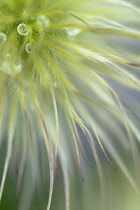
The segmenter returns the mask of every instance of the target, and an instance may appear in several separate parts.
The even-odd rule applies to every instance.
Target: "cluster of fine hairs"
[[[62,174],[64,182],[65,210],[75,209],[71,205],[72,190],[70,186],[70,181],[74,173],[79,173],[79,179],[86,182],[83,173],[84,167],[83,162],[88,160],[88,147],[94,158],[97,168],[99,176],[101,187],[105,193],[103,185],[103,168],[96,148],[104,154],[104,159],[116,170],[122,171],[134,188],[138,191],[137,185],[117,149],[118,141],[123,151],[127,150],[132,157],[136,172],[140,171],[138,164],[139,154],[138,145],[140,139],[138,117],[139,112],[135,108],[134,102],[126,97],[125,104],[121,98],[123,89],[129,87],[127,91],[134,90],[139,91],[140,86],[139,75],[140,66],[139,57],[139,51],[136,47],[140,39],[140,10],[126,1],[120,0],[23,0],[1,0],[0,5],[0,142],[1,148],[6,147],[5,157],[1,173],[0,194],[0,200],[2,200],[8,172],[14,175],[16,180],[16,186],[14,190],[18,199],[19,210],[29,210],[36,190],[40,196],[46,185],[46,207],[41,208],[49,210],[51,206],[54,184],[57,180],[57,173]],[[127,101],[133,105],[128,107]]]

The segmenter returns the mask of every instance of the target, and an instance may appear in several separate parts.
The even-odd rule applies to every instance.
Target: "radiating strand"
[[[41,11],[42,12],[37,13],[38,15],[42,15],[54,12],[59,12],[57,11],[63,12],[63,9],[61,8],[55,7],[57,8],[53,8]],[[46,1],[47,0],[45,0],[45,1]]]
[[[7,92],[6,85],[7,81],[8,80],[4,81],[3,87],[0,94],[0,100],[1,98],[0,103],[0,148],[1,146],[2,138],[1,140],[2,136],[1,137],[2,132],[1,130],[2,128],[2,124],[4,117],[4,110],[5,106],[6,94],[6,90]]]
[[[86,56],[88,56],[94,59],[94,60],[98,60],[98,61],[103,63],[104,64],[105,64],[113,69],[117,72],[121,74],[132,82],[133,82],[133,84],[138,86],[139,88],[140,86],[140,81],[135,78],[131,75],[124,71],[119,67],[118,68],[117,64],[112,63],[111,61],[104,57],[99,54],[95,53],[93,52],[95,51],[89,51],[86,49],[82,48],[78,46],[69,44],[63,41],[60,42],[71,48]],[[139,68],[140,64],[134,64],[130,62],[131,63],[125,63],[125,64],[133,66],[138,66]],[[113,56],[110,57],[117,59],[115,60],[121,62],[122,62],[122,60],[118,60],[120,59]],[[125,62],[124,60],[123,63]]]
[[[46,85],[46,78],[44,72],[44,70],[38,58],[34,55],[33,57],[34,61],[35,64],[38,72],[40,76],[42,81],[43,81],[43,85]]]
[[[13,135],[11,134],[9,134],[7,145],[7,150],[6,157],[4,165],[4,170],[3,171],[1,183],[0,188],[0,202],[2,197],[4,187],[7,174],[10,160],[12,152],[12,147]]]
[[[100,140],[98,136],[96,130],[95,132],[95,128],[94,130],[92,125],[93,132],[95,136],[97,141],[98,141],[98,143],[100,146],[101,150],[102,150],[104,155],[111,166],[117,171],[116,167],[114,165],[109,158]],[[72,111],[74,118],[76,121],[78,123],[85,134],[87,133],[88,135],[89,131],[88,130],[82,122],[80,118],[73,109]]]
[[[132,37],[130,38],[140,39],[140,35],[139,31],[136,31],[131,29],[127,30],[129,29],[126,30],[125,28],[123,29],[119,27],[115,27],[108,25],[105,26],[103,23],[103,25],[99,25],[99,27],[96,23],[95,25],[93,24],[90,28],[89,26],[89,30],[87,27],[87,31],[92,32],[90,33],[106,34],[106,35],[110,34],[114,36],[116,35],[119,36]]]
[[[59,78],[60,78],[67,88],[71,90],[71,91],[75,91],[75,89],[74,85],[70,83],[64,74],[61,70],[53,61],[49,55],[46,55],[47,59],[50,63],[52,67],[52,68],[55,72]]]
[[[54,173],[56,177],[57,162],[58,148],[59,144],[58,146],[59,142],[59,125],[58,110],[56,100],[55,93],[52,87],[51,90],[51,91],[53,103],[55,117],[56,131],[56,138],[55,147],[54,162]]]
[[[95,159],[96,164],[98,172],[99,172],[99,178],[101,190],[101,196],[103,201],[102,205],[104,206],[104,209],[106,205],[105,202],[106,204],[105,199],[106,201],[105,195],[105,191],[106,193],[105,188],[104,175],[101,165],[96,149],[94,143],[94,141],[91,136],[89,131],[88,130],[82,122],[81,120],[78,116],[77,114],[77,116],[76,118],[75,116],[76,112],[74,115],[75,122],[76,121],[79,125],[83,131],[90,145],[93,155]],[[109,159],[105,151],[106,150],[104,150],[107,159],[111,165],[112,166],[115,168]],[[79,120],[77,122],[77,117],[79,118],[80,119],[80,123]]]
[[[113,147],[113,152],[111,152],[112,150],[110,150],[110,152],[112,155],[117,162],[118,163],[120,163],[122,171],[124,171],[125,176],[126,176],[131,184],[136,190],[138,192],[139,190],[137,186],[136,187],[136,183],[132,176],[130,174],[127,168],[120,157],[119,156],[117,152]],[[93,131],[93,132],[95,131],[97,133],[95,129],[95,126],[93,126],[93,123],[96,124],[93,119],[89,119],[91,118],[90,113],[87,113],[86,109],[85,111],[85,106],[84,108],[80,102],[79,104],[79,102],[75,97],[75,102],[77,102],[78,103],[79,111],[84,118],[87,122]],[[91,149],[92,147],[92,143],[95,140],[93,140],[91,135],[87,128],[83,125],[82,121],[79,116],[76,119],[81,128],[85,134],[88,140],[91,145]],[[135,155],[133,152],[133,157],[135,157]],[[99,131],[101,128],[99,129],[98,127]],[[137,172],[139,171],[137,170],[136,170]],[[115,155],[116,153],[116,157]],[[136,161],[135,162],[136,164]]]
[[[51,145],[49,141],[48,136],[46,124],[44,119],[42,111],[37,98],[34,93],[34,90],[33,92],[32,90],[31,94],[33,102],[39,116],[39,117],[41,124],[42,131],[44,136],[44,140],[48,154],[49,161],[50,181],[50,185],[48,201],[47,208],[45,209],[50,210],[51,203],[52,199],[53,190],[54,178],[54,156],[52,150]],[[33,90],[33,86],[32,89]]]
[[[81,64],[76,61],[78,59],[75,59],[73,55],[72,55],[68,52],[64,50],[60,49],[59,48],[59,47],[52,45],[54,44],[49,44],[49,46],[61,53],[65,56],[67,57],[68,56],[70,61],[71,61],[77,65],[85,71],[90,75],[93,77],[102,85],[108,90],[114,99],[116,103],[120,109],[121,110],[122,110],[122,106],[121,108],[120,103],[117,96],[110,86],[96,73],[92,71],[91,71],[87,68]],[[92,55],[88,52],[85,49],[83,53],[84,54],[90,56],[92,56],[94,59],[94,55]],[[73,48],[79,52],[81,52],[81,49],[77,47],[73,46],[72,47]],[[129,79],[131,79],[131,81],[136,82],[136,83],[139,87],[139,81],[137,81],[133,79],[129,77]],[[110,64],[108,60],[108,64],[112,66],[113,65],[113,68],[115,68],[116,71],[116,67],[114,67],[115,66],[110,62]],[[72,46],[70,44],[66,44],[66,43],[62,41],[60,41],[66,45],[71,47]],[[117,66],[117,71],[119,71],[120,72],[120,70]],[[103,59],[102,56],[101,58]],[[122,70],[121,72],[122,73]],[[128,78],[128,75],[127,76]]]
[[[59,153],[61,165],[64,179],[64,184],[65,200],[65,210],[70,210],[70,188],[69,177],[68,170],[67,161],[64,153],[61,149],[59,152]]]
[[[76,125],[73,127],[75,128],[75,132],[78,143],[84,158],[87,162],[89,162],[85,149],[82,143],[82,141],[78,132]]]
[[[137,67],[140,67],[140,63],[134,63],[130,61],[128,61],[124,59],[114,55],[101,50],[94,47],[90,46],[87,44],[83,43],[79,41],[76,41],[76,43],[80,46],[84,47],[86,49],[92,50],[92,52],[95,52],[100,54],[104,56],[117,62],[121,63],[125,65]]]
[[[77,156],[78,160],[78,166],[80,175],[83,182],[84,182],[83,174],[82,173],[81,162],[80,157],[79,150],[77,142],[76,134],[75,131],[76,133],[75,126],[76,128],[72,113],[71,109],[71,105],[69,101],[68,96],[65,90],[64,89],[65,100],[66,106],[67,104],[68,113],[65,113],[67,121],[69,125],[71,131],[75,146]]]
[[[90,70],[75,60],[77,60],[76,58],[66,51],[60,49],[52,44],[47,44],[51,47],[56,50],[57,50],[65,56],[68,57],[66,56],[70,56],[69,59],[72,62],[88,73],[88,74],[98,81],[101,85],[105,87],[106,90],[107,88],[107,92],[108,90],[114,99],[119,108],[120,108],[120,102],[119,102],[117,97],[115,93],[109,85],[96,73]]]
[[[12,145],[15,129],[16,120],[15,122],[16,115],[17,103],[15,100],[12,104],[11,115],[9,123],[8,135],[7,150],[6,156],[5,160],[3,173],[0,187],[0,202],[2,197],[2,196],[5,183],[7,174],[10,161],[12,153]]]
[[[120,0],[118,0],[114,2],[116,4],[120,6],[120,5],[123,6],[125,7],[123,8],[127,8],[133,11],[138,13],[139,15],[140,13],[140,9],[139,9],[135,6],[130,3],[123,0],[124,1]]]
[[[30,89],[32,90],[31,95],[34,105],[37,111],[38,117],[39,115],[39,120],[41,124],[42,131],[44,136],[44,140],[48,154],[49,161],[50,175],[50,184],[49,195],[47,207],[47,210],[49,210],[51,205],[52,195],[53,191],[54,175],[54,162],[53,155],[51,150],[51,146],[49,142],[48,137],[46,125],[44,119],[42,111],[38,101],[34,93],[33,87]],[[26,105],[25,100],[23,94],[21,94],[21,101],[24,108]]]
[[[103,202],[102,203],[102,208],[106,209],[106,187],[105,183],[104,172],[102,168],[101,163],[99,156],[95,147],[94,140],[90,133],[88,129],[84,124],[81,119],[76,112],[73,113],[74,117],[75,121],[76,121],[82,130],[85,135],[90,146],[94,157],[95,159],[96,164],[99,176],[100,185],[101,189],[101,197]],[[89,115],[86,111],[84,106],[82,106],[82,105],[77,98],[77,97],[74,96],[74,106],[76,102],[76,106],[77,104],[79,114],[84,117],[84,122],[86,122],[87,126],[90,126],[90,128],[92,124],[89,120]],[[113,163],[110,160],[108,156],[107,155],[107,160],[116,171],[115,165],[114,167]],[[96,133],[96,135],[95,137],[99,139],[99,138]],[[95,127],[94,130],[94,135],[96,131],[95,132]],[[106,153],[104,149],[103,147],[104,152]],[[99,145],[100,147],[100,144]]]
[[[74,119],[70,119],[72,120],[72,124],[69,118],[69,116],[66,112],[66,118],[71,131],[75,146],[77,158],[78,164],[79,173],[81,178],[84,183],[85,181],[83,175],[81,164],[80,153],[79,155],[79,150],[77,142],[76,134],[75,133],[74,124],[75,124],[73,120]]]

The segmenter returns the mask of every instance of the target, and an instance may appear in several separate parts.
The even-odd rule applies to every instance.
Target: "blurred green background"
[[[103,176],[101,177],[96,165],[95,161],[91,154],[89,146],[85,142],[85,147],[87,151],[89,158],[88,164],[83,158],[82,163],[83,174],[85,182],[82,181],[77,168],[75,161],[69,166],[70,175],[69,173],[70,181],[70,194],[71,198],[70,203],[70,210],[140,210],[140,193],[135,190],[132,185],[121,170],[117,172],[109,165],[97,144],[96,145],[97,152],[101,163],[101,167],[103,172]],[[30,195],[31,190],[30,182],[27,187],[29,192],[29,194],[21,195],[26,197],[22,200],[26,203],[21,205],[19,197],[16,194],[17,175],[15,166],[10,165],[2,199],[0,206],[0,210],[22,210],[23,206],[27,210],[45,210],[47,205],[47,201],[49,188],[49,180],[47,172],[46,175],[46,182],[41,190],[42,190],[42,194],[37,188],[31,201],[30,209],[26,199]],[[137,115],[136,119],[139,123],[140,111],[139,113],[140,95],[138,91],[125,88],[112,81],[112,85],[114,85],[119,95],[125,106],[127,105],[127,109],[133,109],[133,118]],[[128,169],[137,188],[140,189],[140,185],[139,174],[135,174],[135,169],[130,149],[124,146],[122,146],[118,139],[116,132],[114,132],[114,136],[112,136],[112,141],[116,150],[121,157],[124,163]],[[63,176],[61,168],[58,164],[57,179],[54,188],[51,210],[65,210],[65,198]],[[3,169],[3,165],[5,158],[6,149],[6,145],[2,145],[0,152],[0,178],[1,178]],[[112,153],[110,155],[112,162],[117,166],[118,165],[115,161]],[[140,2],[136,0],[129,0],[136,5],[140,5]],[[87,141],[83,137],[83,142]],[[130,106],[133,101],[133,107]],[[108,152],[111,148],[107,148]],[[138,149],[139,151],[139,144]]]

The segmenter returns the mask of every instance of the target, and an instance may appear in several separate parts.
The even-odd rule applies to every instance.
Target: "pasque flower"
[[[117,134],[124,144],[130,145],[131,151],[133,157],[134,165],[137,165],[139,152],[137,150],[136,140],[139,140],[139,134],[136,120],[132,117],[121,100],[119,93],[112,84],[115,80],[120,83],[133,89],[140,89],[140,84],[137,73],[140,65],[139,58],[139,52],[129,47],[132,41],[137,40],[138,44],[140,37],[139,26],[140,10],[127,2],[119,0],[66,0],[23,0],[1,0],[0,13],[0,117],[1,145],[7,142],[7,149],[1,183],[0,192],[0,200],[2,196],[8,169],[14,161],[17,166],[17,195],[20,194],[20,200],[19,209],[29,209],[30,203],[36,187],[38,186],[40,192],[43,180],[50,174],[50,185],[48,198],[47,210],[50,210],[54,182],[57,177],[57,168],[58,162],[61,167],[64,179],[66,206],[66,210],[70,209],[69,174],[73,157],[77,166],[81,179],[85,182],[82,171],[81,160],[82,154],[87,160],[86,149],[83,145],[83,141],[81,135],[82,132],[91,149],[97,165],[102,183],[102,169],[95,146],[95,142],[98,143],[106,159],[115,170],[122,170],[134,188],[138,189],[127,168],[118,154],[117,150],[111,141],[111,131]],[[44,146],[48,158],[44,155]],[[109,160],[111,156],[113,161]]]

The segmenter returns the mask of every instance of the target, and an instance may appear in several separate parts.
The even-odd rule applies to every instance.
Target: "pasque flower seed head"
[[[49,164],[50,182],[47,210],[50,209],[53,192],[54,179],[57,178],[56,174],[58,161],[60,163],[64,179],[66,203],[66,210],[70,209],[70,195],[69,174],[72,163],[73,156],[82,179],[85,182],[82,171],[81,160],[82,153],[86,160],[86,150],[80,137],[80,133],[82,132],[90,146],[100,174],[102,171],[94,143],[97,141],[105,157],[112,167],[117,170],[109,157],[108,153],[112,156],[117,165],[124,173],[132,185],[137,191],[137,187],[134,181],[122,160],[118,155],[117,150],[111,142],[111,131],[119,132],[119,138],[122,139],[124,145],[129,141],[135,165],[137,164],[138,151],[136,152],[136,145],[135,138],[139,140],[138,129],[134,119],[130,118],[117,93],[111,84],[115,80],[120,83],[134,89],[140,89],[140,83],[136,73],[140,66],[140,64],[137,53],[127,46],[135,39],[138,44],[140,37],[139,26],[140,10],[134,6],[123,1],[99,0],[28,0],[1,0],[0,12],[0,117],[1,145],[7,142],[7,150],[2,177],[0,188],[0,200],[2,198],[6,177],[11,161],[18,162],[17,183],[17,194],[21,194],[19,209],[28,209],[37,184],[42,190],[42,183],[47,175],[46,165]],[[46,153],[49,157],[43,156],[43,161],[41,155],[46,146]],[[126,133],[120,127],[123,123]],[[130,71],[130,67],[134,69],[134,71]],[[27,188],[30,182],[30,190]]]

